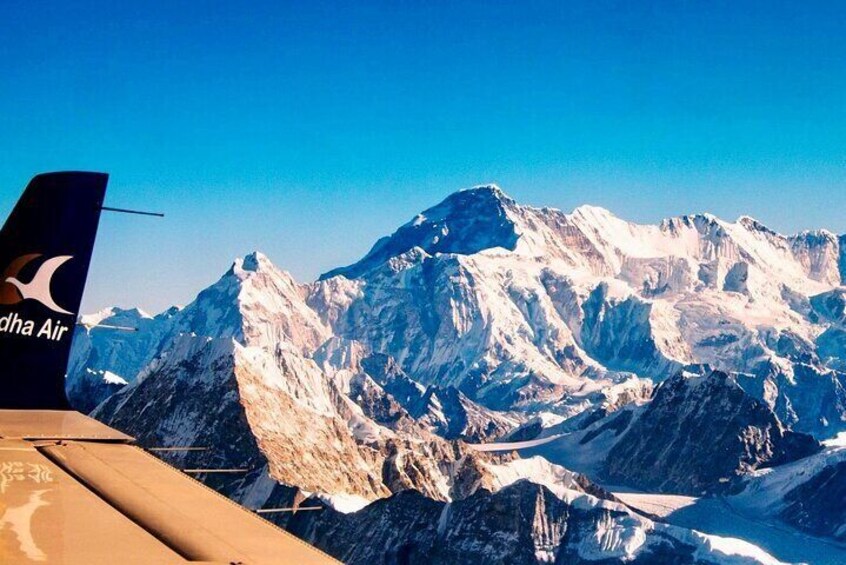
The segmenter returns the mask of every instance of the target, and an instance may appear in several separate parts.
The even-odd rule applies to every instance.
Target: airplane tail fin
[[[0,232],[0,409],[69,409],[64,386],[72,338],[90,263],[108,178],[107,174],[83,172],[58,172],[38,175],[32,179]]]

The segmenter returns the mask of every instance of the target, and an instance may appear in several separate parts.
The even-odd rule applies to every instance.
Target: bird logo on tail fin
[[[73,314],[56,304],[51,293],[51,284],[54,274],[60,267],[73,258],[72,256],[59,256],[44,261],[29,283],[22,283],[18,277],[21,270],[30,263],[41,256],[40,254],[28,254],[20,257],[12,262],[4,273],[0,282],[0,304],[12,305],[29,299],[37,301],[54,312],[61,314]]]

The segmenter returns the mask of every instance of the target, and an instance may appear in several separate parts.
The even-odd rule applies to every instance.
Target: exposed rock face
[[[381,387],[366,374],[358,374],[351,379],[349,396],[356,404],[360,406],[366,416],[378,423],[393,430],[410,430],[415,427],[415,421],[405,408],[390,394]]]
[[[78,373],[73,383],[68,383],[66,390],[69,400],[77,410],[86,413],[91,411],[102,402],[119,391],[128,384],[125,380],[108,370],[100,370],[84,369],[83,373]]]
[[[170,356],[136,383],[111,397],[94,411],[93,416],[110,425],[133,435],[144,447],[203,447],[207,451],[176,451],[166,453],[166,460],[179,468],[237,468],[252,469],[262,467],[265,461],[251,432],[240,404],[240,397],[233,373],[234,347],[230,340],[194,340],[187,337],[179,340]],[[211,475],[206,478],[214,487],[223,488],[222,475]]]
[[[779,365],[772,363],[762,364],[756,374],[737,374],[737,381],[748,393],[764,402],[779,418],[785,425],[793,429],[814,433],[820,437],[829,437],[827,430],[837,429],[841,424],[843,417],[846,412],[846,373],[829,369],[821,368],[816,364],[799,360],[792,366]]]
[[[361,369],[386,393],[397,400],[412,418],[434,433],[446,439],[459,439],[474,443],[497,439],[512,430],[521,420],[520,415],[499,413],[488,409],[474,402],[454,387],[424,386],[409,377],[392,358],[384,355],[372,355],[362,360]]]
[[[761,468],[777,466],[809,456],[822,448],[812,436],[792,431],[785,427],[765,404],[744,392],[731,375],[701,367],[691,367],[657,386],[650,399],[636,398],[633,403],[620,406],[610,402],[579,417],[545,429],[539,434],[540,438],[549,437],[550,441],[522,454],[534,453],[579,472],[600,478],[608,484],[624,485],[644,490],[679,494],[730,493],[743,488],[744,478]]]
[[[715,371],[705,375],[682,373],[662,383],[656,390],[652,400],[608,453],[603,470],[609,480],[658,491],[698,494],[728,488],[734,485],[739,477],[761,467],[782,464],[810,455],[819,449],[819,444],[810,436],[787,430],[764,404],[746,394],[729,375]]]
[[[279,364],[281,370],[280,379],[274,382],[265,363],[242,363],[235,368],[242,400],[241,404],[249,425],[250,432],[254,435],[263,454],[267,459],[271,476],[284,484],[295,485],[310,491],[350,493],[367,498],[387,495],[390,491],[383,483],[378,471],[381,454],[377,450],[358,443],[347,422],[360,416],[349,410],[340,395],[329,382],[324,382],[326,396],[338,398],[339,405],[337,411],[318,412],[304,408],[297,397],[280,389],[279,381],[291,381],[296,375],[313,371],[313,382],[319,383],[322,376],[309,361],[295,357],[281,358]]]
[[[675,564],[714,563],[731,559],[706,547],[707,537],[681,529],[659,524],[633,514],[621,505],[607,502],[573,491],[557,494],[542,486],[522,481],[494,493],[482,489],[466,499],[448,504],[428,499],[413,491],[407,491],[377,502],[354,514],[343,515],[328,509],[321,512],[300,513],[286,521],[289,530],[349,564],[390,563],[431,563],[435,564],[482,563],[534,564],[541,563],[671,563]],[[360,543],[360,532],[368,532],[367,543]],[[757,561],[751,555],[739,558],[751,563]],[[742,550],[755,551],[747,545]]]
[[[519,420],[489,410],[475,403],[454,387],[433,387],[428,388],[413,412],[419,422],[446,439],[459,439],[476,443],[494,440],[504,435],[514,427]]]
[[[633,296],[620,300],[610,297],[608,286],[603,283],[596,287],[583,305],[584,318],[582,323],[581,336],[585,349],[595,358],[606,366],[626,371],[640,371],[660,374],[667,371],[666,365],[672,365],[667,359],[663,358],[654,341],[650,324],[651,304]],[[620,330],[629,333],[624,339],[620,339]]]

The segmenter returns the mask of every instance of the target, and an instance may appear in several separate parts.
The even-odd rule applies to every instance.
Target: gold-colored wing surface
[[[120,563],[180,563],[309,564],[336,563],[331,558],[131,444],[131,438],[76,412],[0,410],[0,563],[54,563],[73,564]]]
[[[177,563],[185,561],[180,555],[94,494],[43,456],[31,443],[19,440],[0,440],[0,563]]]

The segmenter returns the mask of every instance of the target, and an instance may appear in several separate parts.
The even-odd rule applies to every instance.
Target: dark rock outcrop
[[[804,457],[819,450],[819,444],[811,436],[787,430],[768,407],[758,400],[746,394],[733,377],[721,372],[714,371],[706,375],[679,374],[656,387],[652,400],[608,454],[602,472],[609,481],[657,491],[696,494],[731,491],[744,474],[761,467],[778,465]]]
[[[533,565],[544,562],[577,563],[693,564],[695,547],[673,536],[671,528],[656,528],[650,521],[630,515],[620,507],[595,503],[569,504],[544,487],[524,480],[494,493],[483,490],[466,499],[448,504],[428,499],[414,491],[406,491],[376,502],[356,513],[341,514],[329,508],[319,512],[299,513],[287,519],[286,524],[290,531],[350,565],[429,563],[434,565],[455,564],[504,563],[516,565]],[[645,535],[647,542],[634,549],[623,547],[629,535]],[[598,540],[597,531],[613,528],[617,534],[603,541]],[[605,556],[591,554],[591,548],[604,542]]]

